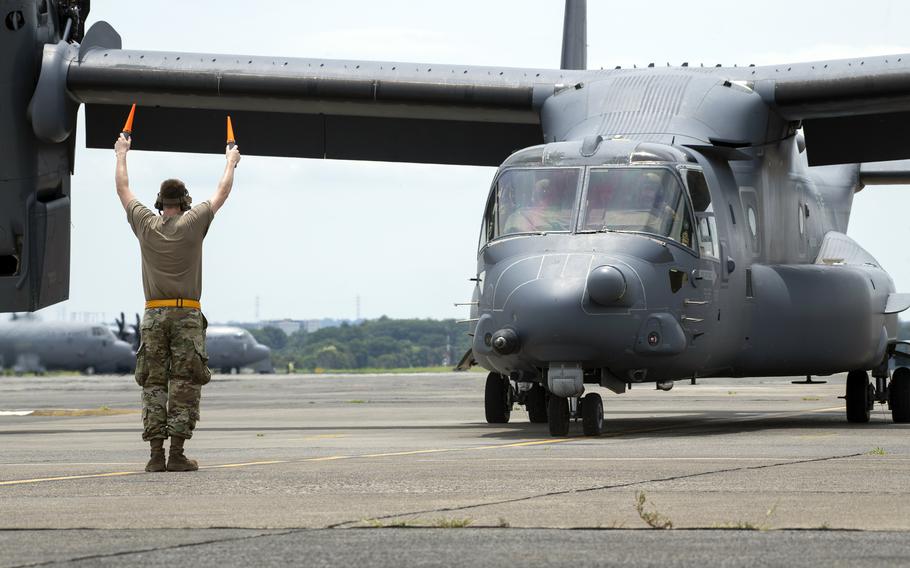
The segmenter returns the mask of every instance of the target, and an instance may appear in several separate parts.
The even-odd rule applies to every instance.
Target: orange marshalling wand
[[[231,117],[228,114],[227,119],[227,145],[232,148],[236,143],[232,125]]]
[[[128,140],[131,135],[132,128],[136,107],[135,102],[132,106],[129,114],[122,130],[122,134],[124,134]]]

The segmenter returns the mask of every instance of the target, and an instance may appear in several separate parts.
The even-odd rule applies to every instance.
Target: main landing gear
[[[845,395],[847,420],[853,423],[864,423],[869,422],[875,402],[887,403],[892,413],[892,418],[895,423],[910,423],[910,368],[904,367],[899,367],[893,373],[889,382],[885,371],[882,377],[876,376],[876,385],[871,384],[867,372],[862,370],[849,372],[847,378]]]
[[[846,384],[846,393],[845,397],[847,418],[849,422],[858,423],[864,423],[869,422],[872,409],[874,405],[874,388],[870,382],[866,371],[863,370],[859,371],[852,371],[848,373]]]
[[[513,404],[513,393],[511,382],[500,374],[491,372],[487,377],[485,388],[485,413],[487,422],[493,424],[501,424],[508,423],[509,421]]]
[[[903,367],[894,370],[888,390],[888,398],[889,406],[892,412],[892,418],[895,423],[910,423],[910,369]]]

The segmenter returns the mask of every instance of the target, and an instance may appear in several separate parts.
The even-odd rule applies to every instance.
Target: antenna
[[[356,319],[357,321],[361,320],[361,296],[358,294],[355,299],[355,307]]]
[[[257,296],[255,296],[254,307],[254,321],[259,323],[260,319],[260,298],[257,294]]]
[[[560,68],[567,70],[583,70],[587,68],[586,15],[586,0],[566,0],[565,9],[561,62]]]

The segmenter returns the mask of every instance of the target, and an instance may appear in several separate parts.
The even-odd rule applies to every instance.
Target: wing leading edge
[[[232,114],[245,153],[258,155],[482,165],[497,165],[514,150],[542,142],[539,109],[545,99],[580,72],[567,71],[350,61],[333,61],[94,49],[69,65],[66,87],[75,99],[86,104],[87,146],[109,148],[131,103],[137,102],[135,149],[221,153],[224,114]]]
[[[767,103],[786,119],[801,122],[806,136],[806,145],[810,166],[910,159],[910,142],[905,134],[910,128],[910,54],[815,62],[754,68],[747,77],[755,81],[756,91],[760,92]]]

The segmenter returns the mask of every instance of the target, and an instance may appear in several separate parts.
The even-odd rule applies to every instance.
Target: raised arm
[[[116,162],[115,178],[117,194],[121,201],[123,207],[126,209],[128,205],[135,197],[129,186],[129,182],[126,156],[130,147],[130,140],[121,134],[118,138],[115,144]]]
[[[235,169],[241,158],[238,146],[234,145],[226,147],[226,163],[223,175],[214,194],[210,200],[213,214],[219,210],[228,197],[231,191],[233,183]]]

